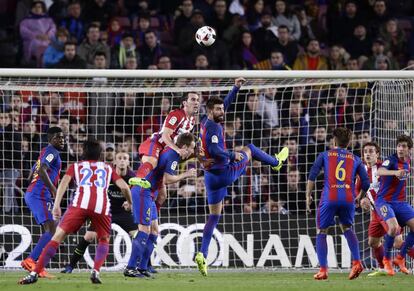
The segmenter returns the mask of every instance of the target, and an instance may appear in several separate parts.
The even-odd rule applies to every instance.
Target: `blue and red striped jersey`
[[[39,175],[39,169],[42,164],[46,164],[48,168],[47,173],[49,177],[53,184],[57,187],[60,175],[61,167],[62,164],[59,152],[56,148],[51,145],[49,145],[42,149],[40,154],[36,162],[32,168],[33,175],[32,176],[32,180],[27,190],[29,192],[42,198],[47,197],[51,198],[51,194],[48,188],[45,184],[41,179]]]
[[[345,149],[337,148],[321,153],[314,163],[310,171],[309,180],[314,181],[322,169],[324,170],[324,186],[321,198],[321,201],[332,202],[340,202],[353,203],[355,198],[355,182],[357,175],[360,177],[362,190],[367,191],[370,186],[370,181],[366,170],[361,159]]]
[[[385,201],[406,201],[406,176],[404,179],[400,179],[395,176],[380,176],[380,188],[378,194],[378,199]],[[408,176],[410,169],[410,162],[399,159],[396,153],[389,157],[382,163],[381,167],[385,168],[388,170],[406,170]]]

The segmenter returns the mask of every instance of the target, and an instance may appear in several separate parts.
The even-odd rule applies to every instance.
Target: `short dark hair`
[[[86,160],[100,160],[101,158],[102,153],[103,149],[101,144],[98,140],[90,139],[92,140],[88,140],[83,143],[83,159]]]
[[[176,144],[179,148],[183,147],[185,145],[190,146],[192,142],[195,142],[195,138],[193,134],[191,133],[183,133],[178,136]]]
[[[92,23],[87,27],[87,31],[88,33],[90,29],[93,28],[98,28],[96,29],[100,30],[100,26],[96,23]]]
[[[407,135],[403,134],[397,137],[397,146],[400,143],[406,142],[408,147],[411,149],[413,148],[413,141],[411,137]]]
[[[63,132],[61,128],[56,126],[54,127],[50,127],[47,131],[47,138],[50,143],[51,139],[53,139],[56,134]]]
[[[352,132],[350,129],[343,127],[337,127],[339,128],[335,128],[333,132],[333,136],[338,146],[342,148],[346,148],[348,145],[352,137]]]
[[[64,48],[65,50],[66,46],[73,45],[74,45],[76,49],[77,43],[73,41],[67,41],[66,43],[65,41]]]
[[[214,97],[209,98],[206,104],[206,108],[209,110],[213,110],[215,105],[219,105],[224,104],[224,103],[223,99],[217,96],[212,96]]]
[[[375,147],[376,152],[379,153],[380,153],[381,149],[378,143],[373,141],[369,142],[368,142],[363,145],[361,149],[361,153],[363,154],[364,148],[368,146],[371,146]]]
[[[286,29],[289,33],[290,31],[288,27],[289,26],[284,25],[280,25],[279,27],[278,25],[278,29]]]
[[[191,92],[187,92],[184,96],[181,97],[181,107],[185,106],[184,105],[184,103],[183,105],[184,101],[187,101],[191,93],[192,94],[199,95],[199,93],[192,91]]]
[[[94,59],[95,58],[98,56],[103,56],[106,60],[106,55],[104,51],[96,51],[94,55]]]

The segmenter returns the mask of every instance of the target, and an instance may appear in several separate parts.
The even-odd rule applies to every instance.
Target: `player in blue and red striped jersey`
[[[195,137],[190,133],[183,133],[178,136],[174,147],[184,151],[185,155],[180,158],[180,154],[171,148],[167,147],[160,153],[157,166],[144,177],[151,184],[150,188],[140,187],[141,179],[138,172],[136,177],[129,180],[130,185],[135,185],[131,190],[132,194],[134,222],[138,225],[138,231],[132,242],[132,252],[127,266],[124,271],[124,276],[129,277],[135,277],[150,276],[147,271],[147,265],[157,239],[157,233],[153,230],[158,228],[157,223],[157,210],[155,203],[159,191],[162,191],[166,184],[175,183],[183,179],[196,175],[196,170],[192,169],[176,176],[176,171],[180,161],[188,158],[194,154],[195,142]],[[137,270],[137,261],[140,261],[140,265]]]
[[[21,266],[28,271],[33,271],[36,262],[42,250],[51,239],[55,231],[55,223],[51,211],[53,207],[53,198],[56,194],[56,189],[59,179],[61,168],[61,159],[59,153],[64,148],[65,142],[65,138],[61,128],[57,127],[50,127],[47,132],[49,145],[41,150],[39,157],[32,169],[31,176],[31,182],[25,194],[25,201],[32,213],[37,223],[42,226],[44,232],[28,257],[21,262]],[[39,274],[40,277],[49,277],[49,274],[43,269]]]
[[[384,257],[383,261],[386,272],[391,276],[395,274],[392,264],[391,257],[391,252],[395,238],[398,235],[400,226],[408,226],[410,230],[400,251],[393,263],[399,267],[401,272],[408,274],[408,270],[405,265],[405,257],[408,251],[414,244],[414,209],[406,200],[406,181],[410,171],[410,152],[413,147],[413,140],[408,136],[402,135],[397,138],[397,152],[386,159],[376,174],[380,177],[380,187],[377,199],[375,203],[375,207],[378,213],[387,224],[388,230],[384,238]]]
[[[350,248],[353,261],[349,279],[356,279],[363,270],[360,258],[359,245],[358,239],[351,227],[354,221],[355,207],[355,182],[357,174],[360,178],[361,182],[362,196],[370,188],[370,182],[366,170],[360,158],[354,155],[346,149],[348,146],[352,136],[352,132],[346,128],[336,128],[333,132],[335,147],[334,149],[321,153],[311,168],[306,191],[307,209],[309,213],[312,200],[312,192],[314,188],[316,179],[320,171],[324,169],[324,186],[317,212],[317,232],[316,245],[318,258],[320,266],[320,271],[313,276],[317,280],[324,280],[328,278],[327,261],[327,235],[329,227],[335,225],[334,217],[338,215],[342,230]]]
[[[241,152],[234,152],[226,150],[225,141],[225,134],[222,124],[225,112],[231,104],[235,97],[238,90],[245,81],[242,77],[235,80],[235,85],[224,100],[218,97],[212,97],[207,102],[207,117],[202,120],[200,133],[201,147],[199,158],[203,166],[205,173],[205,182],[208,199],[209,209],[209,216],[204,228],[203,233],[201,249],[195,258],[199,271],[203,276],[207,276],[207,259],[209,245],[215,228],[219,221],[223,206],[223,200],[227,194],[227,188],[242,175],[245,173],[247,166],[252,159],[260,161],[267,165],[271,166],[273,170],[279,171],[283,163],[288,157],[288,148],[283,148],[279,154],[273,157],[264,152],[252,144],[245,146]]]

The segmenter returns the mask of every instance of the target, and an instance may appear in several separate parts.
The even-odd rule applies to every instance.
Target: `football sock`
[[[87,248],[90,244],[91,243],[83,238],[82,238],[75,249],[75,250],[70,260],[70,261],[69,265],[73,268],[75,268],[80,259],[82,258]]]
[[[387,234],[384,237],[384,258],[388,259],[389,261],[391,258],[391,253],[393,246],[395,238]]]
[[[202,254],[203,252],[204,258],[207,258],[209,245],[215,228],[217,225],[220,219],[221,215],[211,214],[210,214],[204,228],[203,233],[201,250]]]
[[[317,255],[319,262],[320,267],[326,269],[327,267],[327,252],[328,254],[327,247],[327,235],[323,233],[318,233],[316,239],[316,245]]]
[[[103,264],[107,256],[109,249],[109,245],[108,241],[104,240],[100,240],[96,249],[96,252],[94,262],[94,270],[98,271],[99,272],[101,267]]]
[[[378,267],[382,269],[384,268],[383,261],[384,253],[384,249],[383,245],[380,245],[380,246],[376,248],[372,248],[373,250],[373,252],[378,264]]]
[[[137,260],[142,260],[143,253],[144,253],[146,248],[147,242],[149,236],[146,232],[139,231],[136,235],[132,242],[132,250],[130,258],[128,262],[127,268],[131,269],[135,269],[137,264]]]
[[[41,254],[36,264],[34,271],[38,274],[39,274],[50,261],[51,259],[55,254],[59,245],[58,241],[50,240],[45,247],[41,253]]]
[[[400,255],[404,258],[405,258],[407,253],[409,249],[411,249],[414,244],[414,232],[410,231],[407,235],[407,236],[404,243],[402,247],[401,246]]]
[[[35,261],[37,261],[42,251],[51,239],[52,237],[52,233],[50,232],[46,232],[42,234],[42,235],[39,239],[36,245],[32,251],[29,256],[29,258],[31,258]]]
[[[153,169],[152,163],[146,162],[139,167],[137,171],[136,176],[140,178],[145,178]]]
[[[360,261],[360,257],[359,244],[358,240],[353,230],[351,229],[349,229],[344,232],[344,235],[347,240],[349,248],[350,248],[351,254],[353,261]]]
[[[278,166],[279,164],[279,162],[275,157],[268,154],[263,151],[254,145],[252,144],[247,145],[251,151],[252,157],[252,159],[254,159],[262,162],[273,167]]]
[[[146,248],[142,256],[142,258],[140,262],[139,269],[143,270],[147,270],[149,261],[152,253],[154,249],[157,239],[158,236],[153,234],[150,234],[147,242]]]

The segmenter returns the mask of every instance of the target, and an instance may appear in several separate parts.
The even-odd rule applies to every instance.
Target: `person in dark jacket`
[[[55,65],[55,68],[62,69],[86,69],[87,64],[86,64],[85,60],[84,60],[76,54],[76,44],[73,42],[66,42],[64,46],[64,55],[62,59]]]

